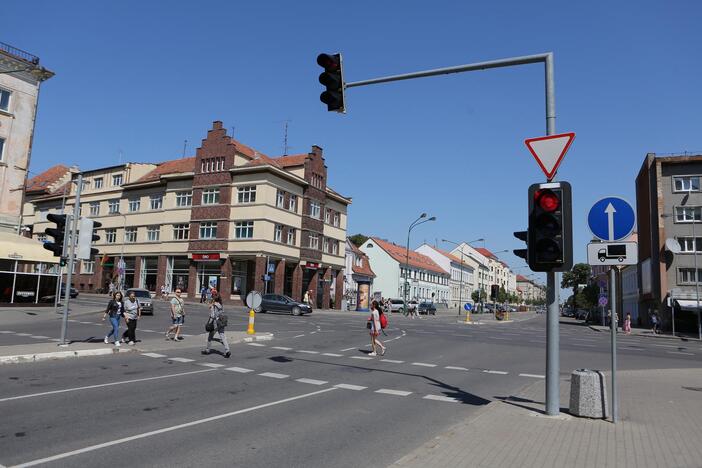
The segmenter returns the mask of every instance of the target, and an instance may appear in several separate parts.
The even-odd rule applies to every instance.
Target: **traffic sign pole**
[[[617,330],[617,323],[616,284],[617,268],[613,266],[610,270],[610,284],[611,316],[610,320],[611,342],[611,379],[612,383],[611,387],[612,415],[612,422],[615,423],[618,421],[618,399],[616,382],[617,356],[616,338]]]

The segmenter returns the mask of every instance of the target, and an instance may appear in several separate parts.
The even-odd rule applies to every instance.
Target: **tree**
[[[486,297],[486,292],[482,289],[480,290],[483,292],[476,290],[472,292],[471,297],[475,303],[482,302],[480,301],[485,301]]]
[[[502,303],[506,302],[508,297],[507,293],[504,287],[500,286],[497,296],[497,302]]]
[[[359,233],[348,237],[350,238],[349,239],[355,246],[360,247],[369,237]]]
[[[572,288],[574,296],[577,296],[578,292],[578,285],[583,284],[587,284],[591,274],[591,270],[590,265],[583,263],[576,263],[569,272],[564,272],[562,276],[561,288]]]

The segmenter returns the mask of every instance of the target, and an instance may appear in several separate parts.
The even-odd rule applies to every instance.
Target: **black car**
[[[428,303],[424,302],[419,304],[417,309],[419,314],[436,315],[436,308],[434,304],[432,303]]]
[[[40,302],[54,302],[56,298],[56,296],[52,294],[52,295],[43,296],[40,298]],[[70,294],[70,298],[77,298],[79,294],[78,290],[72,287],[71,286],[69,296]],[[60,296],[61,298],[65,298],[65,289],[66,288],[62,287],[60,292]]]
[[[265,294],[262,298],[262,304],[261,302],[260,312],[287,313],[294,315],[298,315],[311,313],[312,309],[309,305],[302,302],[296,301],[289,297],[284,295],[272,294]]]

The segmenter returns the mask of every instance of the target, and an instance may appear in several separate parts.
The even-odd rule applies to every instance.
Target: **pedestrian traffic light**
[[[317,61],[318,65],[324,68],[324,72],[319,75],[319,82],[326,87],[325,91],[321,93],[320,98],[321,102],[326,103],[329,111],[333,111],[341,113],[345,112],[344,92],[345,84],[343,79],[342,58],[341,54],[323,54],[318,54]]]
[[[495,284],[492,284],[491,286],[491,290],[490,297],[493,301],[497,299],[499,291],[499,285]]]
[[[516,238],[523,241],[527,244],[527,249],[514,249],[513,251],[514,255],[524,259],[526,262],[528,259],[528,231],[518,231],[513,233]]]
[[[54,242],[44,242],[43,247],[48,250],[52,251],[54,256],[60,257],[63,255],[65,235],[67,222],[70,217],[66,215],[48,214],[47,216],[47,220],[54,223],[57,227],[53,228],[47,228],[44,232],[45,234],[54,238]]]
[[[86,260],[90,260],[100,253],[98,249],[92,248],[92,243],[95,241],[100,240],[100,237],[95,234],[95,229],[101,227],[102,223],[93,220],[89,218],[81,217],[79,224],[79,231],[77,249],[76,258]]]
[[[532,271],[547,272],[569,271],[572,266],[572,226],[571,187],[568,182],[552,182],[550,183],[532,184],[529,188],[529,224],[527,240],[528,263]]]

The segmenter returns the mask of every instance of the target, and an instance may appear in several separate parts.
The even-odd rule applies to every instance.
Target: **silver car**
[[[140,305],[142,314],[146,314],[153,315],[153,301],[151,297],[151,293],[147,289],[137,288],[130,288],[125,293],[125,298],[129,296],[133,291]]]

